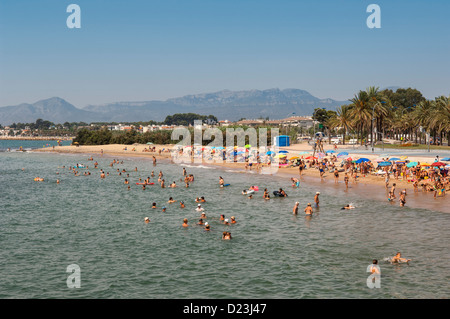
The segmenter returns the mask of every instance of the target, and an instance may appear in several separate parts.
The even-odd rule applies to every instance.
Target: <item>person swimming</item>
[[[350,204],[348,204],[345,206],[341,208],[341,210],[348,209],[354,209],[355,208],[352,204],[351,202]]]
[[[202,205],[200,204],[199,203],[196,209],[196,211],[200,211],[198,212],[203,211],[204,211],[204,208],[200,206]]]
[[[225,240],[230,240],[232,239],[231,234],[232,233],[228,232],[224,231],[222,235],[222,239]]]
[[[175,203],[176,202],[171,196],[168,201],[168,203]]]
[[[145,223],[149,223],[150,221],[149,217],[145,217],[144,219]]]
[[[188,227],[189,225],[188,224],[188,220],[189,219],[185,218],[184,217],[182,226],[184,227]]]
[[[411,259],[403,258],[402,259],[401,254],[400,252],[396,252],[398,253],[393,257],[390,258],[390,262],[393,263],[407,262],[411,261]]]

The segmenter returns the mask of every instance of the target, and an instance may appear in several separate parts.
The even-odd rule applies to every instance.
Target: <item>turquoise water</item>
[[[57,140],[0,140],[0,152],[7,151],[9,148],[12,151],[18,150],[21,146],[25,150],[29,150],[46,147],[58,146]],[[66,146],[71,144],[71,141],[67,141],[63,140],[60,145]]]
[[[102,180],[87,155],[50,154],[3,152],[0,156],[0,275],[0,298],[281,298],[448,298],[450,290],[449,252],[450,232],[450,215],[442,212],[397,206],[322,186],[320,208],[310,221],[304,218],[303,209],[313,198],[318,186],[304,183],[297,189],[291,188],[289,179],[191,165],[183,166],[196,177],[190,188],[179,187],[174,189],[148,185],[145,191],[133,183],[140,177],[145,178],[155,171],[155,183],[160,169],[164,174],[166,185],[175,180],[181,186],[182,166],[160,161],[154,168],[150,158],[120,158],[125,163],[109,167],[112,158],[93,155],[100,167],[111,174]],[[379,259],[382,276],[380,289],[368,289],[366,268],[374,258]],[[195,211],[195,197],[205,196],[207,202],[203,204],[212,230],[208,232],[195,225],[201,214]],[[76,264],[81,268],[81,289],[67,288],[67,265]],[[270,192],[281,187],[288,193],[289,198],[274,198],[269,201],[262,200],[262,190],[266,186]],[[381,260],[398,252],[413,260],[408,264],[392,265]],[[67,168],[78,163],[88,165],[91,176],[74,176]],[[258,185],[260,189],[250,200],[240,192],[251,185]],[[218,221],[221,213],[227,217],[236,216],[237,224],[225,226]],[[125,174],[118,176],[117,168],[128,170],[131,190],[124,184]],[[169,197],[186,202],[186,208],[167,203]],[[230,241],[220,240],[223,230],[229,230],[234,238]],[[218,188],[218,175],[232,185],[222,189]],[[300,202],[300,213],[296,218],[291,212],[296,200]],[[349,201],[358,207],[353,210],[340,210]],[[186,229],[181,227],[184,217],[193,226]],[[45,177],[46,182],[33,182],[35,176]],[[153,202],[157,203],[159,209],[150,209]],[[149,224],[143,222],[147,215],[151,220]],[[167,207],[166,214],[161,211],[162,205]]]

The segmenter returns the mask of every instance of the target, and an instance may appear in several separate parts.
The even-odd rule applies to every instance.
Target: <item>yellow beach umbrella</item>
[[[432,166],[430,164],[426,163],[422,163],[419,165],[424,166]]]
[[[274,157],[278,158],[282,158],[287,156],[284,154],[279,154]]]
[[[409,157],[407,156],[401,156],[400,159],[405,160]]]
[[[300,157],[295,156],[290,158],[288,159],[290,160],[297,159]]]

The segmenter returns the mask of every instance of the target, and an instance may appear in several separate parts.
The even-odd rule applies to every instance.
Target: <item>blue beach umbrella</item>
[[[393,157],[395,158],[389,158],[389,161],[401,161],[401,159],[399,158]]]
[[[270,155],[275,154],[275,152],[271,151],[269,151],[265,154]]]
[[[370,159],[365,158],[361,158],[357,160],[356,159],[356,163],[359,163],[357,164],[364,162],[370,162]]]
[[[328,154],[329,153],[335,153],[335,151],[333,150],[329,150],[325,152]]]
[[[290,153],[288,151],[282,150],[280,151],[278,152],[280,153]]]
[[[446,157],[442,159],[440,160],[442,161],[450,161],[450,157]]]
[[[391,162],[383,161],[385,162],[381,162],[377,165],[380,166],[389,166],[393,164]]]
[[[409,169],[409,167],[413,167],[418,165],[418,162],[410,162],[406,165]]]
[[[348,155],[348,152],[342,152],[338,154],[337,157],[346,156]]]

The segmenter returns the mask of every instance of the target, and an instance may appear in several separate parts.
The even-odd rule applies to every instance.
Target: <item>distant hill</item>
[[[31,104],[22,104],[15,106],[0,107],[0,124],[7,125],[17,122],[27,123],[32,122],[39,118],[57,123],[84,121],[88,123],[93,122],[132,122],[153,120],[158,121],[164,120],[166,116],[176,113],[186,113],[191,112],[206,115],[214,115],[220,120],[227,119],[233,121],[243,118],[253,119],[262,118],[278,119],[287,117],[293,114],[299,115],[311,115],[316,107],[334,110],[338,106],[349,102],[330,99],[320,99],[303,90],[297,89],[269,89],[265,90],[232,91],[227,90],[211,93],[189,95],[164,101],[118,102],[99,105],[88,105],[81,110],[60,98],[52,98]]]
[[[77,108],[63,99],[56,97],[55,97],[39,101],[35,103],[31,104],[24,103],[19,105],[3,107],[0,108],[0,124],[4,125],[8,125],[15,122],[28,123],[34,122],[38,119],[48,120],[55,123],[74,122],[85,121],[86,119],[90,119],[90,121],[95,121],[98,115],[94,113]]]

